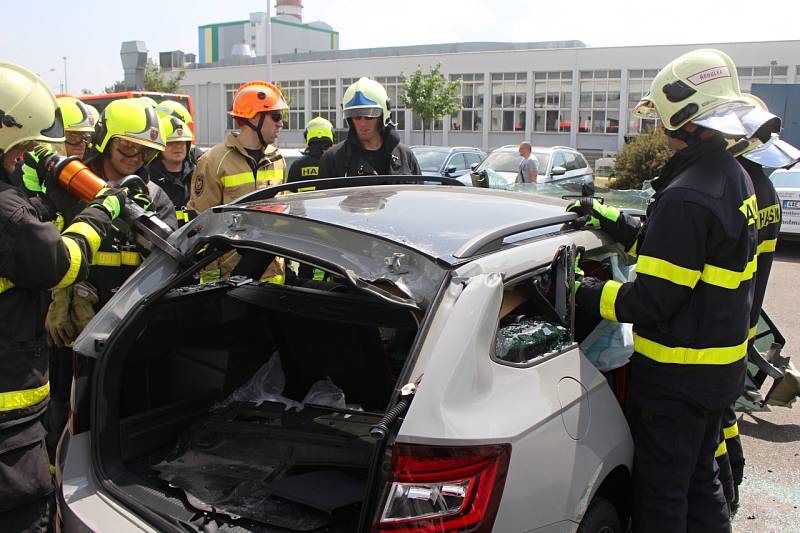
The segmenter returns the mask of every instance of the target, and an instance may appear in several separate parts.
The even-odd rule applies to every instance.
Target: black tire
[[[595,497],[584,515],[578,528],[576,533],[624,533],[620,521],[616,508],[609,500],[601,497]]]

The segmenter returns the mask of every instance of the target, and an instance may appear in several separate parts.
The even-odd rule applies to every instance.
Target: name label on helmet
[[[17,122],[14,116],[6,114],[3,110],[0,110],[0,128],[5,127],[14,127],[21,128],[24,126]]]
[[[716,67],[699,72],[691,76],[686,79],[696,86],[711,81],[727,77],[730,77],[730,72],[727,66],[719,66],[721,67]]]
[[[308,167],[302,167],[301,170],[301,176],[304,177],[313,176],[317,176],[319,172],[319,167],[317,166],[312,166]]]

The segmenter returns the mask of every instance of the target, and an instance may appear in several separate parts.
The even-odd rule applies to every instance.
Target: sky
[[[339,32],[341,49],[473,41],[524,42],[550,40],[579,40],[590,46],[622,46],[800,39],[800,2],[780,1],[759,10],[757,2],[737,0],[672,0],[668,2],[609,0],[566,0],[545,2],[526,0],[304,0],[304,23],[322,19]],[[57,93],[65,77],[65,56],[67,90],[76,93],[85,88],[96,92],[124,77],[119,54],[121,41],[144,40],[151,56],[157,59],[159,51],[177,50],[198,53],[198,25],[247,19],[251,12],[266,12],[266,0],[137,0],[130,2],[87,0],[26,0],[0,0],[4,23],[0,32],[0,59],[20,63],[40,75]]]

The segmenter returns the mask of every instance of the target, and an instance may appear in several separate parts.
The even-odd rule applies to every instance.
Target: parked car
[[[781,203],[782,217],[779,237],[794,239],[800,238],[800,169],[796,168],[790,169],[777,169],[769,176],[774,185]]]
[[[414,176],[335,179],[313,192],[298,192],[294,183],[256,191],[232,204],[208,210],[169,238],[181,260],[155,249],[88,326],[75,343],[70,419],[59,448],[57,470],[59,515],[67,531],[309,531],[574,531],[622,533],[627,523],[633,444],[614,386],[582,353],[578,343],[591,327],[574,314],[572,282],[577,245],[602,268],[614,252],[604,233],[572,229],[565,201],[510,192],[451,186],[370,184],[414,181]],[[325,271],[324,281],[288,278],[282,286],[257,281],[276,255]],[[230,279],[199,285],[199,271],[233,249],[242,257]],[[534,335],[535,343],[514,336],[517,328]]]
[[[593,173],[584,156],[576,150],[569,147],[558,146],[552,147],[543,147],[533,146],[532,153],[539,161],[539,175],[536,183],[544,183],[553,181],[570,180],[585,182],[593,180]],[[502,176],[509,185],[514,183],[519,173],[519,165],[522,159],[518,151],[518,145],[507,145],[492,151],[489,155],[474,171],[492,170]]]
[[[285,165],[284,180],[288,179],[288,173],[292,163],[303,156],[303,150],[295,148],[279,148],[279,152],[283,155],[285,161]]]
[[[482,162],[486,157],[486,153],[477,148],[463,147],[452,147],[426,146],[419,145],[410,147],[417,158],[423,175],[430,176],[440,176],[458,178],[467,185],[471,184],[469,173],[472,167]]]

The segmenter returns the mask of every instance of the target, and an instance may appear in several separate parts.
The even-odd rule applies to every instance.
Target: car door
[[[566,179],[568,170],[567,165],[566,152],[562,150],[554,150],[550,170],[550,174],[546,177],[545,181],[556,181]],[[555,175],[553,172],[557,168],[564,168],[564,173]]]
[[[450,177],[459,177],[465,174],[469,169],[469,167],[462,152],[458,152],[451,155],[445,165],[445,176]]]

